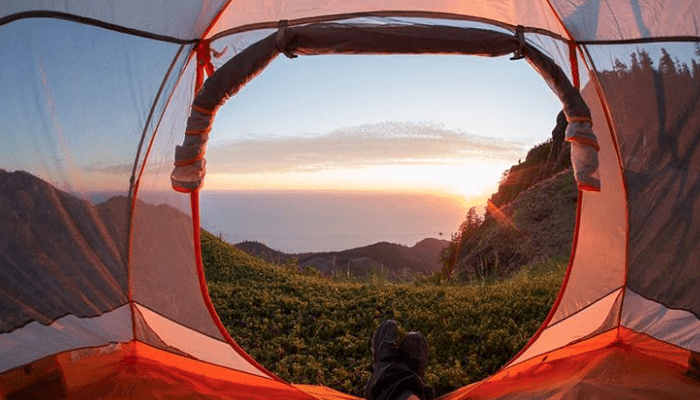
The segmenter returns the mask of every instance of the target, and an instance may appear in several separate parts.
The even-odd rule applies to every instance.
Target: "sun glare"
[[[503,170],[509,166],[504,163],[467,160],[451,163],[402,165],[381,165],[349,169],[329,169],[307,172],[239,173],[241,174],[211,172],[207,177],[205,188],[212,190],[243,191],[310,191],[314,190],[333,191],[351,191],[395,193],[421,193],[449,197],[460,201],[464,206],[483,205],[488,195],[494,191]]]

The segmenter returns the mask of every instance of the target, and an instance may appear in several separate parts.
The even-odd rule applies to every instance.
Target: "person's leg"
[[[428,356],[428,345],[423,335],[417,332],[412,332],[398,345],[397,323],[392,320],[388,320],[383,322],[373,334],[371,342],[371,346],[373,357],[373,373],[365,388],[365,399],[370,400],[430,400],[434,397],[432,388],[425,387],[425,366]]]
[[[423,334],[420,332],[409,332],[403,339],[399,345],[399,353],[402,358],[408,365],[420,378],[425,383],[425,369],[429,356],[429,345]]]
[[[398,327],[396,322],[392,320],[384,320],[374,333],[372,337],[372,344],[371,348],[373,357],[374,364],[391,361],[398,356]]]
[[[418,377],[423,387],[421,395],[423,400],[430,400],[434,398],[434,392],[432,387],[426,385],[425,370],[429,357],[429,345],[422,332],[409,332],[399,344],[399,356],[406,364]]]
[[[384,320],[373,334],[371,340],[371,350],[373,358],[373,372],[372,376],[366,385],[364,397],[368,400],[373,400],[375,396],[371,393],[375,391],[378,381],[384,374],[386,370],[398,357],[398,334],[396,321],[391,320]]]

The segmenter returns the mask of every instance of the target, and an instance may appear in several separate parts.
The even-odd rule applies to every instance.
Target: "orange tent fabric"
[[[550,315],[528,345],[495,376],[447,395],[445,399],[590,398],[700,398],[700,382],[696,380],[700,349],[700,200],[700,26],[700,7],[693,1],[496,0],[460,2],[399,0],[348,1],[168,0],[105,2],[9,1],[0,6],[0,95],[3,107],[0,111],[0,308],[0,393],[6,398],[291,398],[342,399],[350,397],[323,387],[288,384],[269,372],[235,344],[216,316],[206,291],[197,236],[199,221],[197,189],[205,178],[205,145],[217,107],[277,56],[366,52],[505,54],[525,55],[562,99],[571,127],[567,135],[574,145],[580,192],[574,246],[566,278]],[[229,62],[238,63],[235,86],[214,85]],[[224,92],[211,104],[194,99],[208,85]],[[176,186],[190,196],[171,190],[171,178]],[[173,160],[179,169],[171,177]]]

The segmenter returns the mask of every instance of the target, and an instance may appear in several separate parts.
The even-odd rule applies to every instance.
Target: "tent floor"
[[[444,396],[441,400],[478,399],[522,400],[553,399],[616,399],[621,400],[676,399],[681,400],[700,399],[700,382],[688,374],[689,353],[667,344],[659,342],[647,336],[621,328],[577,344],[564,348],[504,370],[489,378]]]
[[[263,376],[254,375],[206,363],[164,351],[139,342],[133,342],[92,349],[75,350],[50,357],[0,375],[0,392],[6,400],[27,399],[201,399],[253,400],[274,399],[305,400],[353,400],[358,399],[322,386],[293,385]],[[654,399],[700,399],[700,381],[688,375],[689,352],[624,329],[609,332],[508,368],[485,380],[468,386],[442,397],[441,400],[484,399],[624,399],[631,400]]]

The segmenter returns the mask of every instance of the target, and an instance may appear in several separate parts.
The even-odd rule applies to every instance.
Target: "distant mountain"
[[[0,255],[11,265],[21,266],[27,274],[19,274],[19,268],[6,268],[0,271],[0,278],[8,282],[19,275],[32,279],[41,275],[40,270],[61,270],[55,276],[80,276],[84,281],[81,285],[95,289],[94,300],[87,299],[82,316],[96,315],[113,308],[114,304],[98,304],[103,291],[117,291],[108,297],[122,302],[126,299],[127,254],[132,265],[144,264],[150,267],[131,270],[133,278],[151,285],[167,285],[170,280],[162,279],[169,269],[194,263],[189,250],[192,244],[190,216],[168,205],[153,205],[137,200],[130,226],[131,200],[125,196],[116,196],[96,205],[87,200],[55,188],[49,183],[24,171],[8,172],[0,169],[0,225],[7,234],[0,237]],[[440,269],[439,255],[449,241],[429,238],[421,241],[412,247],[385,242],[348,250],[322,253],[287,254],[269,248],[258,242],[245,242],[235,245],[241,250],[276,264],[283,264],[293,259],[302,270],[311,266],[326,275],[345,274],[360,276],[371,274],[383,274],[391,280],[405,279],[414,274],[429,274]],[[54,282],[40,282],[18,281],[17,287],[38,284],[57,292],[62,284],[60,279]],[[11,309],[17,294],[4,299],[0,293],[0,310]],[[66,311],[62,308],[48,310],[53,307],[47,303],[46,322]],[[171,301],[167,295],[151,299],[144,291],[142,301],[159,303]],[[29,320],[29,316],[13,311],[20,319]],[[78,310],[83,306],[72,305],[69,309]],[[69,299],[67,304],[83,300]],[[18,321],[6,321],[10,325],[15,325]],[[132,234],[131,249],[127,248]],[[0,319],[0,332],[4,322]]]
[[[25,171],[8,172],[0,169],[0,284],[0,334],[33,320],[47,324],[69,312],[80,317],[94,317],[128,302],[128,276],[135,282],[132,288],[133,294],[142,304],[162,310],[170,310],[168,316],[176,318],[183,307],[177,307],[177,296],[183,296],[184,290],[192,290],[191,296],[201,296],[198,285],[178,285],[178,292],[171,289],[187,276],[182,271],[190,271],[195,262],[193,254],[192,220],[190,216],[168,205],[155,205],[137,200],[130,225],[129,217],[132,213],[132,200],[125,196],[116,196],[96,205],[88,200],[58,189],[49,183]],[[129,265],[146,267],[127,269],[127,258]],[[132,240],[129,248],[129,233]]]
[[[47,324],[70,311],[80,317],[92,317],[115,308],[127,302],[127,269],[126,265],[125,228],[104,221],[100,212],[90,202],[55,188],[51,184],[24,171],[8,172],[0,169],[0,257],[2,264],[0,271],[0,333],[34,320]],[[76,291],[69,288],[80,288],[81,297],[75,295]]]
[[[234,245],[236,248],[261,259],[273,264],[285,264],[288,259],[295,257],[294,255],[281,252],[268,247],[260,242],[254,241],[245,241]]]
[[[448,245],[449,241],[431,238],[427,238],[419,242],[412,247],[386,242],[381,242],[366,246],[342,251],[294,254],[286,254],[270,248],[258,242],[244,242],[234,245],[239,249],[272,263],[283,264],[293,260],[298,263],[299,268],[313,267],[325,275],[346,274],[354,276],[364,276],[376,273],[385,275],[392,280],[401,280],[409,278],[415,273],[427,275],[439,270],[441,266],[439,256],[443,249]]]

